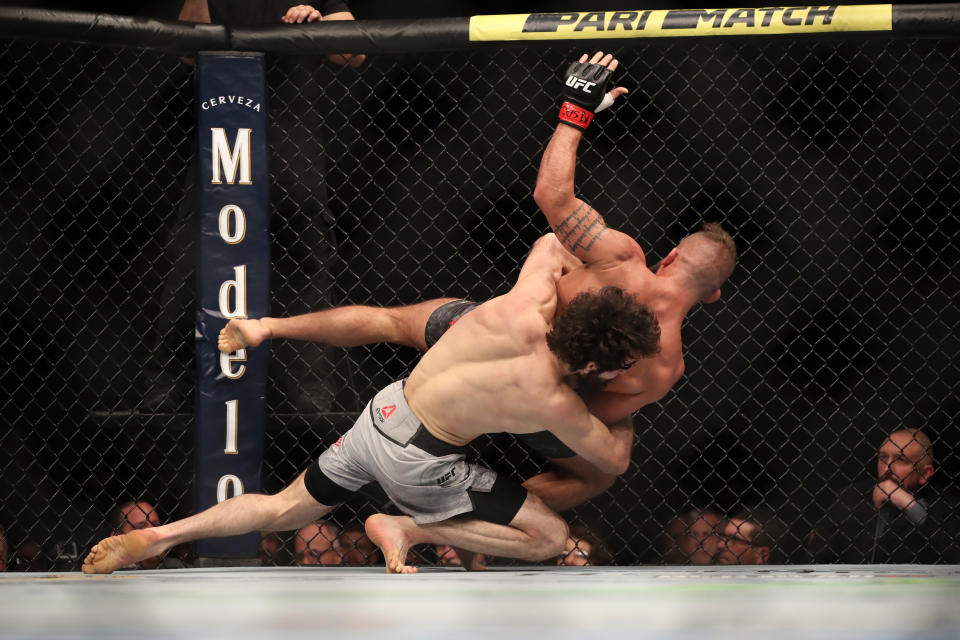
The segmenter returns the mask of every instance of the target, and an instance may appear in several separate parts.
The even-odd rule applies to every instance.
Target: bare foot
[[[261,319],[231,319],[218,335],[218,349],[224,353],[232,353],[242,348],[251,348],[259,346],[264,340],[271,337],[271,331],[262,325]]]
[[[157,534],[149,529],[136,530],[124,535],[106,538],[94,545],[82,564],[82,572],[89,573],[108,574],[120,568],[160,554],[164,550],[161,543],[158,539]]]
[[[365,520],[365,530],[367,535],[383,553],[387,573],[418,573],[417,567],[405,565],[405,561],[410,544],[409,536],[405,533],[402,524],[405,517],[398,517],[381,514],[376,514]]]
[[[484,554],[470,551],[460,548],[454,547],[463,567],[468,571],[483,571],[488,570],[485,560]]]

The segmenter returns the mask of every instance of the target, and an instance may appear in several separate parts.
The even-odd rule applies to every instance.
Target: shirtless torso
[[[484,433],[503,432],[525,433],[546,428],[542,423],[546,410],[541,406],[532,406],[529,398],[562,398],[559,368],[550,356],[544,337],[549,327],[537,310],[519,300],[499,297],[479,306],[451,328],[437,344],[425,354],[407,381],[406,394],[410,406],[431,432],[445,440],[462,445]]]
[[[631,443],[613,437],[607,427],[588,411],[583,401],[564,380],[573,373],[549,350],[546,340],[557,305],[557,279],[561,276],[558,268],[548,277],[544,268],[547,260],[534,253],[566,254],[552,233],[539,241],[524,266],[516,286],[507,294],[484,303],[458,321],[422,358],[409,377],[404,390],[410,408],[433,435],[451,444],[462,445],[485,433],[531,433],[548,429],[580,455],[600,468],[610,469],[623,458],[622,447]],[[576,266],[567,253],[565,266]]]
[[[684,362],[681,335],[681,327],[687,307],[660,280],[646,265],[645,256],[637,243],[626,235],[607,230],[623,237],[629,252],[625,259],[609,263],[590,264],[564,275],[558,283],[559,304],[561,308],[578,293],[597,290],[605,286],[619,286],[653,311],[660,325],[661,333],[660,352],[652,357],[641,359],[629,370],[620,374],[607,385],[604,391],[587,400],[588,409],[604,422],[610,424],[630,415],[646,405],[659,400],[671,389],[684,373]]]
[[[644,252],[632,237],[608,227],[600,214],[576,195],[575,176],[578,149],[585,126],[574,125],[562,117],[542,157],[534,197],[562,244],[584,262],[585,268],[568,275],[558,284],[561,305],[579,292],[609,285],[622,287],[655,312],[661,327],[661,351],[657,356],[641,360],[629,371],[622,374],[588,402],[591,411],[609,425],[626,417],[644,406],[662,398],[684,373],[681,333],[683,318],[694,304],[719,299],[719,290],[703,292],[703,281],[690,280],[690,260],[678,269],[681,244],[662,260],[655,273],[647,267]],[[611,72],[617,70],[618,62],[612,55],[598,52],[589,59],[592,74],[600,66]],[[627,93],[627,89],[618,86],[607,94],[613,101]],[[721,270],[733,267],[722,260],[716,263]],[[590,91],[606,92],[605,78],[602,85]],[[566,86],[582,87],[586,85],[567,82]],[[580,58],[580,64],[588,63],[588,55]]]

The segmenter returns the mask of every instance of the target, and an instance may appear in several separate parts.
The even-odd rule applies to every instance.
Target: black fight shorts
[[[425,329],[425,341],[428,349],[434,345],[459,319],[477,307],[480,303],[463,300],[456,300],[444,304],[437,308],[429,317]]]

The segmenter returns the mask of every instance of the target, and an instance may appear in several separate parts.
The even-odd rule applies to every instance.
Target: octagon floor
[[[960,566],[829,566],[805,567],[735,567],[529,568],[467,573],[459,569],[424,569],[419,575],[385,575],[380,568],[244,568],[122,572],[107,576],[88,576],[78,573],[0,574],[0,637],[7,638],[384,638],[595,638],[658,637],[711,639],[756,637],[799,638],[960,638]]]

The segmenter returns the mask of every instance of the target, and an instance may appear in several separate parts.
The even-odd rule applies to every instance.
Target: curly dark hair
[[[579,293],[569,304],[566,309],[555,317],[552,330],[546,336],[548,346],[553,353],[575,371],[585,368],[592,360],[601,372],[626,369],[633,360],[648,357],[660,352],[660,327],[652,311],[620,288],[609,286],[596,291]]]

